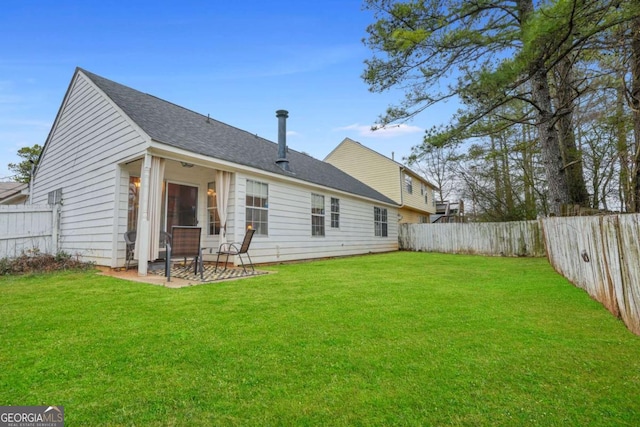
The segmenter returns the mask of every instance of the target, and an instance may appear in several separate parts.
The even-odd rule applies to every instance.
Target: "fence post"
[[[55,204],[52,209],[52,249],[53,254],[57,256],[59,249],[59,245],[60,223],[60,204]]]

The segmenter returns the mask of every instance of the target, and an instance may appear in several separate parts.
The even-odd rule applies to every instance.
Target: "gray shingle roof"
[[[0,182],[0,200],[7,198],[10,196],[20,193],[24,189],[28,188],[28,184],[24,183],[16,182]]]
[[[104,78],[79,68],[79,70],[89,78],[139,126],[155,141],[202,155],[235,163],[286,176],[391,204],[395,202],[334,166],[289,148],[287,155],[291,171],[286,173],[275,163],[278,153],[278,144],[268,140],[145,93],[136,90]],[[278,123],[274,118],[274,127]]]

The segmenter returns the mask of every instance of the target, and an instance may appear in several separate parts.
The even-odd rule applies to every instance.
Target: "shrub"
[[[85,270],[93,268],[94,263],[83,262],[67,253],[61,252],[55,255],[41,253],[39,250],[35,249],[27,252],[23,251],[21,255],[14,259],[4,258],[0,259],[0,275],[12,275],[36,273],[42,273],[65,270]]]

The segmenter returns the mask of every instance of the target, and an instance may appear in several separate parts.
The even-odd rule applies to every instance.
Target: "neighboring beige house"
[[[0,205],[4,205],[25,204],[28,198],[28,184],[16,182],[0,182]]]
[[[400,163],[381,154],[349,138],[345,138],[324,160],[342,170],[393,200],[400,205],[399,212],[399,223],[430,223],[430,216],[436,213],[435,193],[436,187],[416,173]]]

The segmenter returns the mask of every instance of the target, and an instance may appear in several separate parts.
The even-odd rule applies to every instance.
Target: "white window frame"
[[[339,198],[331,197],[331,228],[340,228],[340,200]]]
[[[387,208],[383,208],[374,206],[374,235],[377,237],[388,237],[388,213]]]
[[[311,235],[314,237],[325,237],[325,197],[326,196],[314,193],[311,193]]]
[[[406,173],[404,175],[404,179],[405,189],[408,194],[413,194],[413,180],[412,176]]]
[[[217,208],[217,196],[216,192],[215,181],[207,183],[207,235],[212,236],[219,235],[219,231],[221,226]],[[212,225],[211,220],[212,216],[214,220]],[[213,224],[213,233],[211,233]]]
[[[250,179],[247,179],[245,193],[245,222],[246,228],[254,228],[256,236],[268,236],[269,212],[269,187],[268,183]],[[259,220],[254,220],[255,214],[258,214]],[[255,205],[257,201],[260,205]]]

